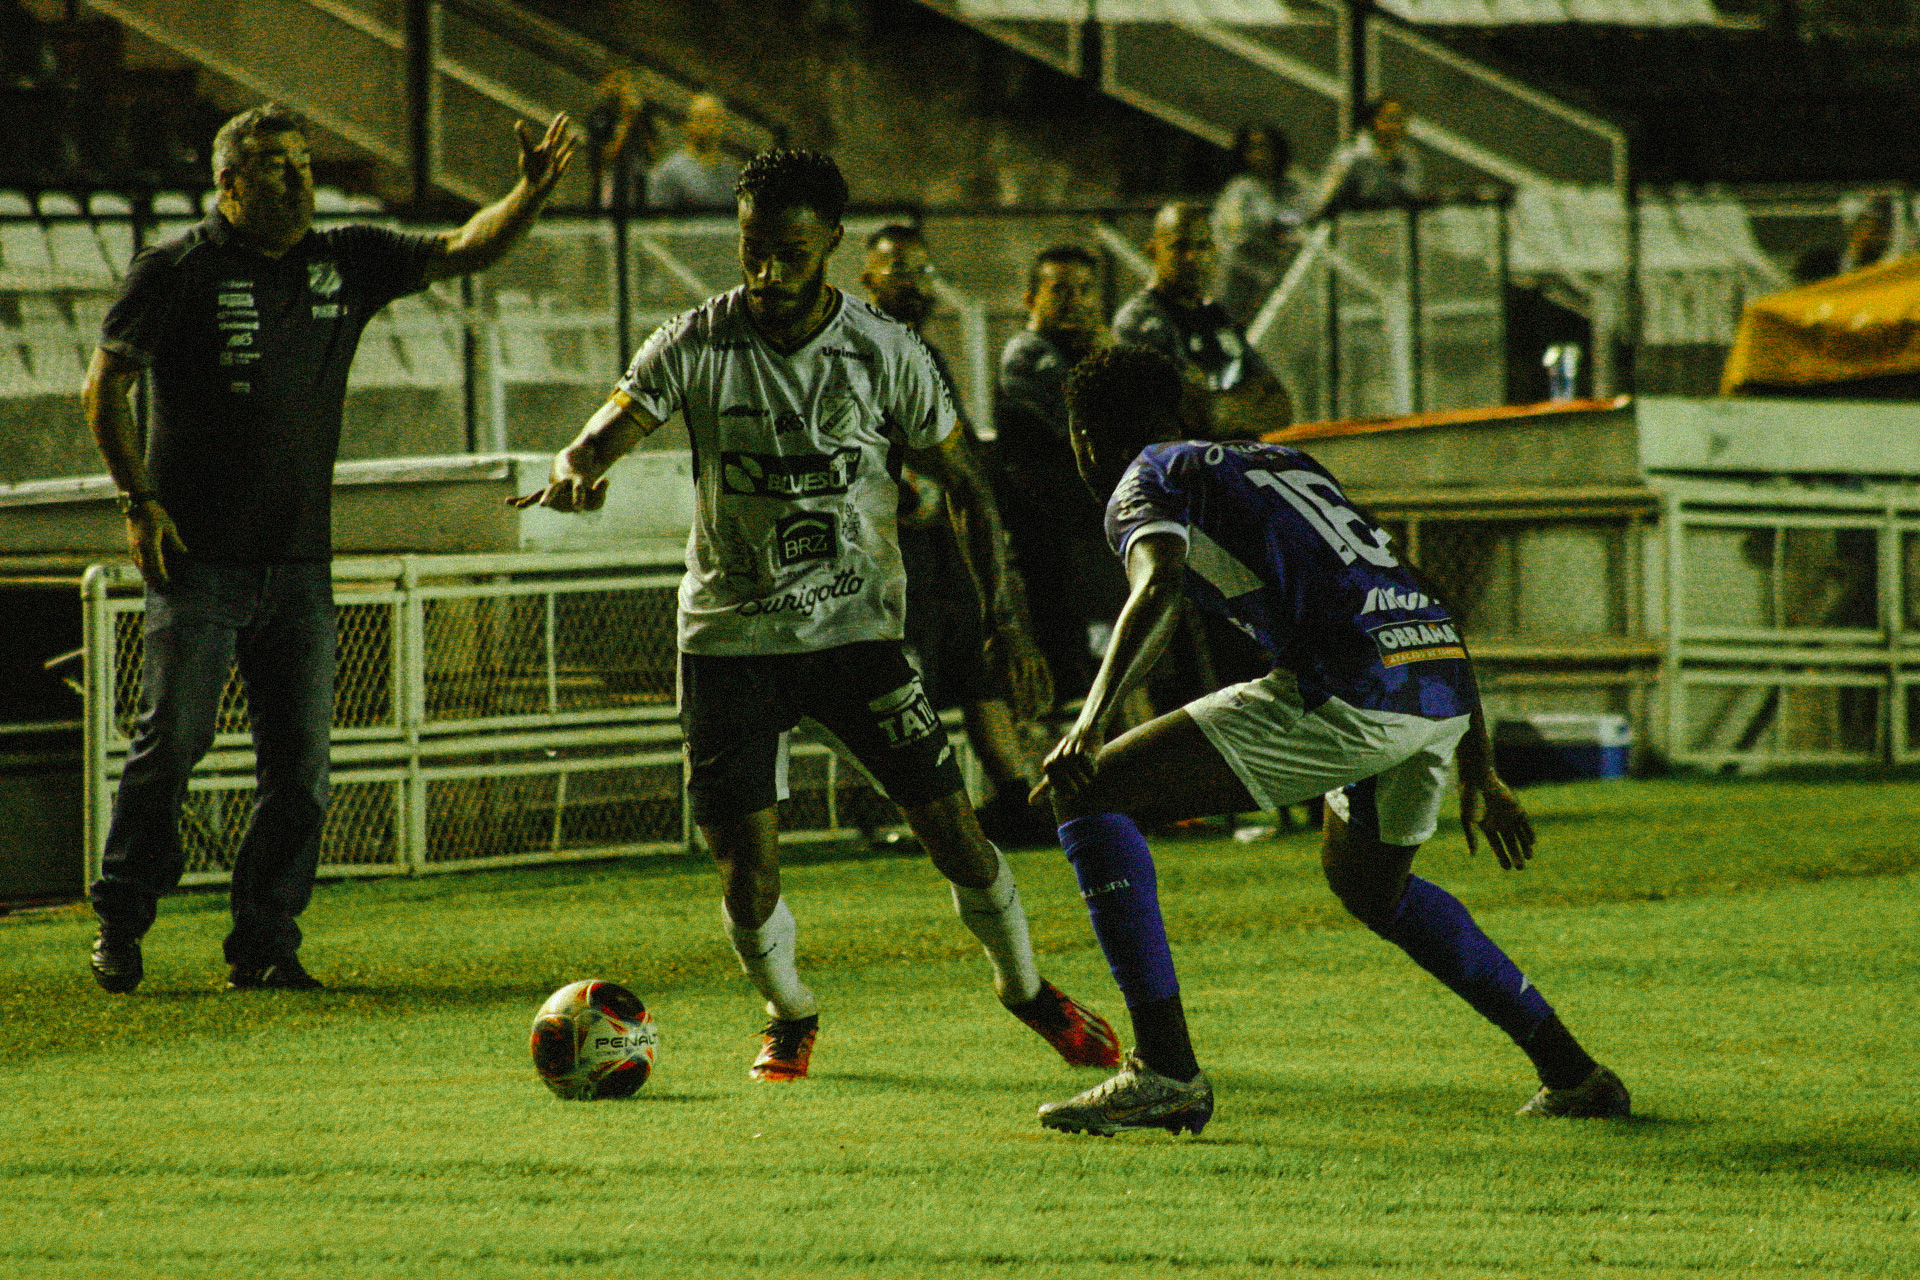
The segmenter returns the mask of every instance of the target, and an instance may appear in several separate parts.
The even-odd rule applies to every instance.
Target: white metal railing
[[[1662,711],[1668,754],[1677,762],[1715,768],[1759,769],[1778,765],[1920,760],[1920,493],[1795,490],[1734,497],[1726,486],[1663,485],[1667,586]]]
[[[687,849],[693,836],[675,707],[674,609],[681,567],[676,561],[609,554],[520,554],[339,559],[333,567],[341,644],[332,736],[333,798],[322,840],[321,875],[412,874]],[[83,579],[86,876],[97,876],[115,789],[125,766],[138,687],[144,599],[128,566],[94,566]],[[191,778],[182,824],[189,884],[224,881],[252,803],[254,757],[238,677],[227,685],[213,748]],[[800,805],[788,817],[790,839],[846,836],[846,796],[865,782],[822,742],[802,740],[793,744]]]

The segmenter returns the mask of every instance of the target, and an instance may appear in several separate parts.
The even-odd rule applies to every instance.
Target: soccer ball
[[[649,1079],[657,1053],[658,1027],[640,999],[624,987],[606,981],[591,979],[571,983],[554,993],[537,1012],[532,1025],[531,1050],[535,1068],[548,1087],[562,1099],[585,1100],[628,1097]]]

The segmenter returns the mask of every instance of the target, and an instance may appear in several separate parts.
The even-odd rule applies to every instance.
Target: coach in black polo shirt
[[[212,162],[220,193],[217,212],[194,229],[139,254],[105,323],[83,395],[89,422],[122,497],[134,559],[148,589],[141,705],[92,901],[101,923],[91,968],[106,991],[131,992],[143,975],[140,941],[184,869],[178,818],[190,774],[213,742],[221,691],[236,659],[245,685],[257,758],[256,806],[232,868],[232,929],[224,945],[231,989],[319,987],[298,961],[299,917],[311,894],[328,795],[328,761],[336,640],[330,569],[330,498],[348,371],[365,324],[385,303],[442,279],[483,269],[501,258],[533,222],[572,155],[564,114],[537,143],[518,125],[522,177],[510,193],[452,233],[421,237],[363,225],[315,232],[308,144],[297,116],[275,103],[233,117],[215,136]],[[151,435],[141,456],[127,393],[151,369]]]

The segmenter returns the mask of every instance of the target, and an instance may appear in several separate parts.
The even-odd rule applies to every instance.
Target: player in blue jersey
[[[1325,469],[1301,451],[1251,440],[1182,440],[1205,418],[1171,361],[1149,348],[1121,343],[1090,355],[1069,380],[1070,437],[1083,478],[1107,501],[1107,537],[1128,571],[1131,592],[1080,716],[1045,764],[1064,846],[1135,1027],[1136,1047],[1117,1075],[1068,1101],[1039,1108],[1047,1128],[1104,1133],[1134,1126],[1199,1131],[1213,1113],[1212,1087],[1194,1057],[1159,909],[1153,861],[1138,828],[1205,814],[1269,810],[1324,794],[1328,802],[1323,871],[1343,905],[1514,1039],[1536,1066],[1543,1086],[1520,1114],[1547,1116],[1626,1116],[1627,1088],[1580,1047],[1538,991],[1449,893],[1409,872],[1418,847],[1435,833],[1449,763],[1458,762],[1463,825],[1471,852],[1478,826],[1504,869],[1521,870],[1531,856],[1534,836],[1525,812],[1495,773],[1471,664],[1454,618]],[[1162,652],[1181,594],[1247,632],[1275,661],[1269,676],[1216,691],[1105,744],[1108,721]]]

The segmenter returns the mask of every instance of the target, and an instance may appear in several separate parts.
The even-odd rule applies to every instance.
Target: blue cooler
[[[1539,782],[1626,778],[1633,733],[1626,717],[1612,714],[1538,713],[1495,722],[1493,737],[1496,771],[1513,786]]]

